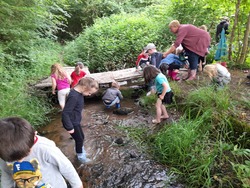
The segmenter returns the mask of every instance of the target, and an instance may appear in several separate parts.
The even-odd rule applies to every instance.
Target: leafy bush
[[[162,6],[152,6],[145,11],[146,12],[128,14],[124,13],[117,15],[112,15],[111,17],[107,18],[98,19],[93,26],[88,28],[74,41],[68,44],[64,52],[64,59],[66,63],[73,64],[76,60],[81,59],[88,66],[91,71],[99,71],[119,69],[121,68],[135,66],[135,61],[138,55],[146,44],[150,42],[155,43],[159,51],[161,51],[162,47],[170,44],[166,34],[169,33],[166,24],[168,15],[165,7],[161,5]]]
[[[0,95],[1,100],[0,109],[0,118],[11,116],[19,116],[25,118],[30,121],[33,126],[38,126],[43,124],[49,119],[45,116],[50,112],[51,107],[48,103],[46,94],[42,95],[42,93],[35,90],[30,84],[35,82],[42,77],[49,75],[50,65],[59,60],[58,56],[60,49],[59,45],[49,40],[42,39],[37,41],[31,46],[29,46],[29,56],[26,56],[30,59],[29,66],[18,66],[13,62],[16,60],[10,61],[16,58],[8,54],[2,53],[3,58],[0,58],[0,62],[1,66],[0,71],[0,80],[1,78],[0,87],[1,92]],[[50,49],[46,48],[49,44]],[[9,61],[9,64],[5,63]]]

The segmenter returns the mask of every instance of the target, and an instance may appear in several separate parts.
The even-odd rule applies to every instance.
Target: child
[[[142,51],[139,55],[138,55],[136,63],[136,69],[139,70],[143,69],[145,66],[149,64],[149,57],[147,53],[145,52],[147,51],[144,47]]]
[[[176,49],[175,54],[171,53],[167,55],[164,59],[162,59],[160,63],[159,68],[165,76],[168,71],[168,75],[172,80],[179,81],[180,79],[178,76],[179,69],[182,67],[188,68],[189,64],[187,56],[185,56],[183,47],[181,46],[183,45],[179,45]]]
[[[61,109],[63,109],[65,104],[66,97],[70,90],[70,87],[71,79],[69,75],[67,73],[59,63],[58,63],[51,65],[51,71],[52,89],[52,94],[55,94],[56,87],[58,91],[58,99]]]
[[[64,178],[69,182],[72,188],[83,188],[82,183],[76,171],[71,163],[55,144],[54,142],[44,137],[36,135],[36,132],[29,122],[24,119],[17,117],[7,117],[9,118],[0,119],[0,136],[1,140],[0,145],[0,154],[1,184],[1,188],[12,188],[16,187],[21,188],[26,187],[35,188],[49,188],[54,187],[67,188]]]
[[[86,73],[82,70],[84,66],[82,62],[77,62],[75,66],[75,70],[71,73],[71,80],[72,78],[71,88],[73,88],[78,82],[78,81],[86,75]]]
[[[84,97],[82,96],[89,96],[93,94],[98,91],[99,87],[98,83],[93,78],[87,77],[83,77],[85,78],[80,79],[77,85],[72,89],[71,90],[67,98],[65,106],[62,113],[62,122],[64,127],[72,137],[75,141],[75,148],[78,160],[82,162],[83,163],[91,161],[86,157],[86,152],[83,145],[84,139],[84,134],[82,128],[81,129],[82,112],[84,104]]]
[[[151,123],[156,124],[161,122],[161,119],[165,119],[169,118],[165,105],[162,103],[171,104],[172,102],[172,100],[173,94],[170,87],[167,79],[158,69],[153,66],[148,66],[144,68],[143,72],[143,76],[145,80],[146,83],[150,83],[153,79],[156,87],[156,92],[158,96],[156,103],[156,118],[151,121],[153,122]]]
[[[116,105],[116,108],[120,108],[120,101],[121,99],[122,101],[123,97],[120,90],[119,89],[120,87],[118,83],[116,82],[112,82],[112,84],[111,88],[109,88],[103,93],[103,97],[102,98],[103,102],[106,107],[106,108],[110,108],[111,106]]]
[[[221,63],[217,63],[215,64],[210,64],[205,66],[203,71],[207,74],[212,81],[212,83],[214,83],[218,85],[219,87],[223,87],[231,81],[231,75],[227,69],[225,63],[219,64]]]
[[[150,64],[158,68],[163,57],[163,54],[162,53],[157,51],[156,48],[156,47],[153,43],[149,43],[145,48],[147,53],[149,54],[150,58]]]

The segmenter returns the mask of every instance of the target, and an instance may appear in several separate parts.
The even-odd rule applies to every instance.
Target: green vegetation
[[[97,20],[93,26],[88,28],[75,40],[69,43],[65,49],[64,59],[66,63],[71,64],[78,59],[80,59],[86,64],[92,72],[110,70],[115,70],[127,67],[133,67],[135,63],[135,59],[145,45],[150,42],[155,42],[159,50],[169,41],[162,41],[163,32],[168,34],[166,18],[168,17],[164,7],[165,6],[153,6],[147,9],[143,12],[135,13],[124,13]]]
[[[27,57],[31,58],[30,59],[29,64],[29,68],[22,66],[15,65],[15,62],[11,61],[1,69],[1,80],[6,81],[0,83],[1,94],[1,102],[0,106],[1,112],[0,117],[15,116],[20,116],[29,120],[34,126],[38,126],[43,124],[49,119],[45,116],[51,111],[51,107],[48,103],[47,95],[41,95],[41,92],[35,90],[35,88],[31,85],[36,83],[38,79],[50,74],[50,65],[58,60],[58,54],[61,47],[55,43],[48,40],[41,40],[36,42],[38,43],[30,47],[30,51]],[[46,48],[50,45],[50,49]]]
[[[139,141],[139,145],[143,145],[142,148],[148,147],[146,151],[150,151],[160,163],[170,166],[172,172],[179,174],[180,179],[189,187],[249,187],[250,169],[249,165],[250,161],[250,154],[249,145],[250,132],[244,119],[240,120],[237,116],[240,112],[238,106],[242,108],[247,108],[249,104],[239,103],[234,97],[236,93],[228,91],[228,88],[216,91],[211,87],[200,87],[190,92],[184,99],[181,93],[175,92],[175,99],[179,99],[176,104],[178,109],[182,109],[183,115],[179,120],[171,124],[166,124],[160,131],[149,135],[147,131],[143,130],[138,130],[126,129],[129,133]],[[144,96],[142,99],[144,106],[152,106],[153,101],[149,98],[146,100]],[[233,123],[236,118],[238,123]],[[174,86],[177,91],[177,86]]]
[[[22,116],[31,122],[35,126],[39,126],[45,123],[48,119],[47,115],[52,109],[45,96],[40,95],[32,86],[38,80],[49,75],[51,63],[59,62],[71,65],[80,59],[93,71],[113,70],[133,66],[137,56],[145,45],[150,42],[155,43],[159,51],[163,51],[173,43],[175,36],[169,32],[168,24],[172,19],[177,19],[182,23],[189,23],[199,26],[203,24],[207,25],[212,38],[211,53],[207,56],[208,63],[212,63],[215,51],[214,40],[215,28],[222,16],[228,16],[230,20],[230,33],[227,37],[229,49],[229,55],[223,59],[228,62],[230,67],[250,68],[249,41],[249,29],[250,11],[249,0],[237,1],[205,0],[130,0],[94,1],[46,0],[41,1],[33,0],[1,0],[0,5],[0,95],[0,117],[15,116]],[[189,187],[249,187],[250,162],[249,141],[249,126],[241,116],[243,111],[250,108],[249,93],[242,91],[240,95],[226,89],[217,91],[209,87],[203,87],[186,94],[177,84],[173,84],[176,102],[173,106],[184,115],[180,120],[152,135],[142,136],[148,132],[144,130],[127,130],[132,133],[132,137],[147,145],[158,161],[171,167],[172,171],[179,174]],[[150,97],[141,100],[141,105],[151,107],[156,98]],[[62,47],[58,43],[58,41],[66,45]]]

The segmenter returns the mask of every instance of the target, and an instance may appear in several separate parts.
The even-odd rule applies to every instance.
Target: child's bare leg
[[[155,104],[156,108],[156,117],[153,121],[153,123],[160,123],[161,121],[161,117],[162,111],[161,107],[162,103],[161,99],[158,98],[156,102],[156,106]]]
[[[167,112],[166,107],[163,103],[161,106],[161,108],[162,114],[160,118],[162,119],[166,119],[170,117],[169,116]]]

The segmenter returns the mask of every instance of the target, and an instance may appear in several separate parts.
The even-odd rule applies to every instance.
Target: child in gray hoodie
[[[110,108],[111,106],[116,105],[116,108],[120,108],[120,102],[123,98],[123,97],[120,90],[119,89],[120,87],[118,83],[114,81],[114,83],[113,81],[111,87],[106,90],[103,94],[103,95],[102,99],[104,104],[106,107],[106,108]]]

